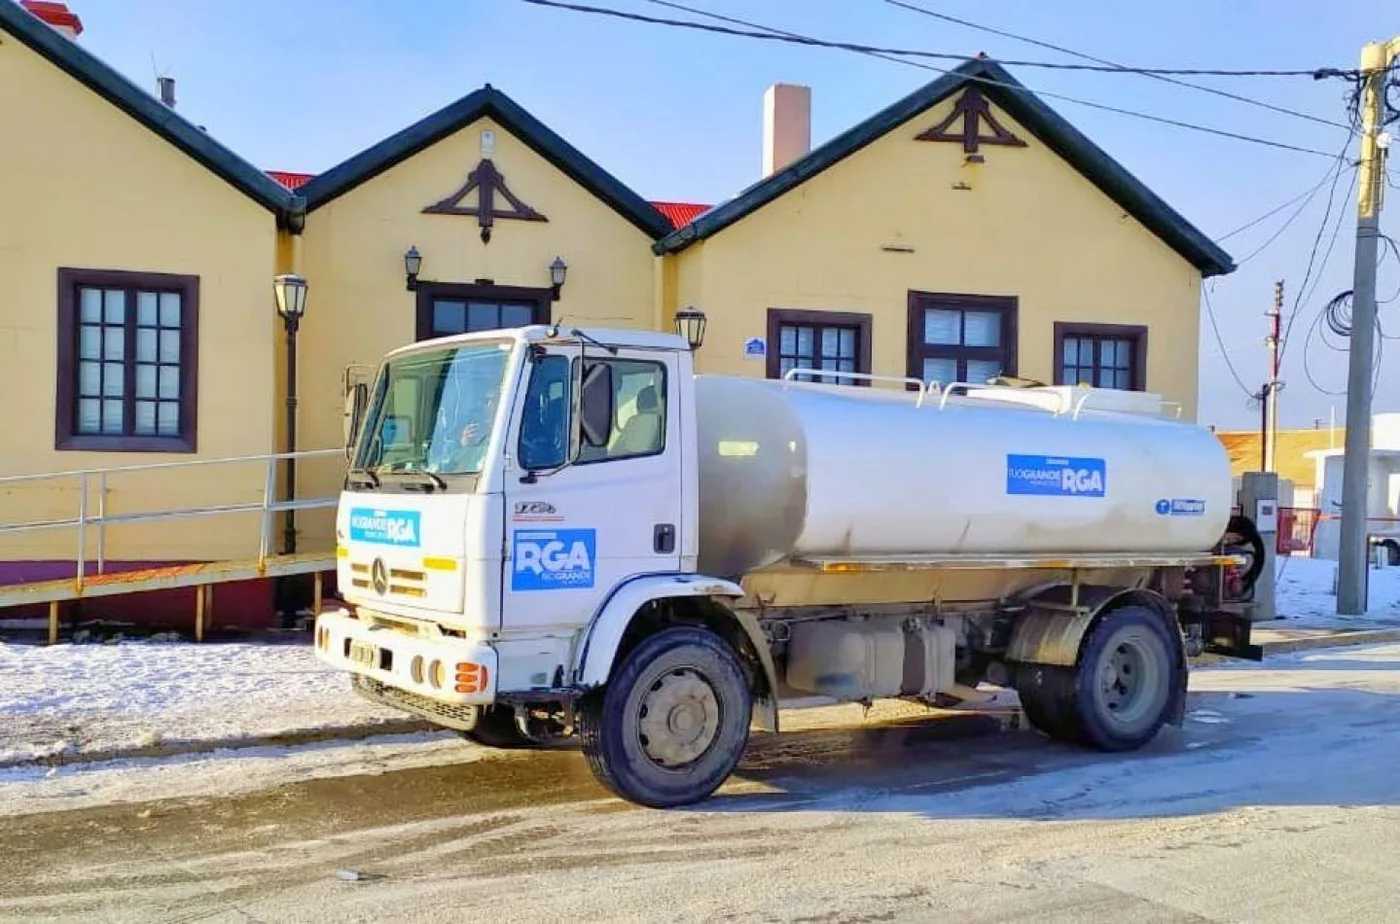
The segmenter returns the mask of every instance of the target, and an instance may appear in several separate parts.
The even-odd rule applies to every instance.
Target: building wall
[[[0,476],[252,454],[271,451],[272,356],[273,314],[269,293],[275,253],[275,227],[272,215],[15,40],[0,41],[0,105],[6,142],[0,145],[0,201],[8,218],[0,222],[0,277],[6,285],[0,304],[0,388],[7,396]],[[55,446],[58,315],[57,271],[61,267],[188,274],[199,276],[197,453],[193,454],[56,451]],[[256,525],[247,517],[112,527],[105,552],[110,559],[181,560],[226,557],[257,550]],[[106,501],[109,513],[259,499],[263,472],[244,465],[212,475],[208,470],[112,476]],[[0,487],[0,523],[75,516],[79,491],[73,480]],[[0,561],[74,558],[76,532],[58,530],[0,538]],[[90,503],[98,503],[95,479]]]
[[[416,295],[405,287],[403,255],[411,244],[423,255],[422,280],[466,284],[484,278],[501,286],[548,287],[550,263],[559,255],[568,265],[567,279],[552,317],[576,324],[645,328],[653,325],[656,282],[649,237],[492,120],[482,119],[310,213],[303,237],[303,270],[310,283],[307,316],[302,329],[300,385],[302,416],[298,444],[311,449],[342,445],[343,373],[349,364],[374,365],[386,351],[415,340]],[[483,243],[475,216],[423,214],[421,210],[458,190],[482,159],[481,131],[494,131],[492,160],[512,194],[547,217],[545,223],[496,219],[489,243]],[[340,477],[327,469],[300,482],[298,493],[307,496],[336,490]],[[330,544],[333,522],[329,514],[305,517],[307,543]],[[475,191],[463,204],[476,205]],[[509,207],[497,193],[498,208]]]
[[[698,364],[704,372],[764,375],[763,361],[742,358],[745,339],[765,336],[768,308],[869,313],[872,317],[873,373],[907,375],[909,290],[1018,297],[1019,375],[1053,381],[1055,321],[1149,325],[1146,387],[1184,405],[1183,417],[1194,420],[1197,402],[1200,273],[1007,115],[996,110],[998,121],[1029,144],[1026,148],[983,146],[985,164],[965,166],[962,145],[914,141],[915,136],[944,119],[954,102],[950,99],[812,178],[709,239],[678,254],[676,305],[697,304],[707,313],[710,323]],[[886,252],[891,245],[913,252]]]

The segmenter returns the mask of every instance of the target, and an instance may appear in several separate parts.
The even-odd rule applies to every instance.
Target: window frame
[[[923,382],[923,362],[925,358],[955,359],[963,370],[967,359],[1003,358],[1002,376],[1018,376],[1019,300],[1018,296],[1002,296],[956,293],[946,293],[909,290],[907,301],[907,375]],[[924,340],[924,312],[929,309],[986,312],[1001,314],[1001,347],[976,347],[926,344]],[[959,377],[965,378],[965,372],[960,370]]]
[[[768,307],[767,314],[765,377],[771,379],[781,379],[781,328],[786,325],[794,326],[852,328],[856,331],[855,374],[872,375],[872,350],[871,335],[873,327],[873,316],[867,313],[804,309],[791,309]],[[838,383],[865,386],[871,385],[869,379],[838,379]],[[814,341],[814,361],[820,362],[819,336]]]
[[[55,422],[55,449],[61,451],[196,453],[198,444],[199,316],[200,277],[196,275],[120,270],[60,267],[57,272],[57,356]],[[80,310],[79,287],[124,289],[127,300],[127,315],[123,324],[125,340],[123,360],[125,419],[128,430],[120,434],[82,433],[77,430]],[[181,296],[179,434],[174,436],[146,435],[129,432],[135,421],[136,318],[133,314],[136,290],[178,292]]]
[[[1088,322],[1058,322],[1054,322],[1053,346],[1053,380],[1055,385],[1078,385],[1064,380],[1063,346],[1067,338],[1091,338],[1097,340],[1111,339],[1128,340],[1132,343],[1129,391],[1146,391],[1149,328],[1145,325],[1129,325]],[[1098,371],[1098,351],[1096,346],[1094,370]]]
[[[524,302],[533,303],[532,324],[548,324],[552,320],[553,290],[549,288],[536,288],[477,283],[419,282],[416,288],[415,340],[419,342],[453,334],[434,333],[433,324],[433,302],[442,299],[469,301]]]
[[[609,455],[588,459],[582,458],[587,446],[581,439],[578,457],[570,465],[585,466],[652,458],[662,455],[666,452],[668,432],[671,418],[669,405],[670,383],[668,363],[661,359],[615,356],[603,358],[590,357],[581,368],[581,374],[586,375],[588,366],[600,363],[612,366],[613,398],[614,404],[612,426],[617,426],[617,364],[634,364],[654,366],[660,371],[658,386],[658,405],[661,411],[661,418],[659,426],[660,444],[655,450],[618,456]],[[581,388],[576,406],[578,413],[583,414]],[[571,419],[570,428],[575,424]]]

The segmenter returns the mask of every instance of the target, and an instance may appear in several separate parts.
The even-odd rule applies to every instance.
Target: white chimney
[[[174,109],[176,104],[175,91],[175,78],[166,76],[159,76],[157,80],[158,94],[160,99],[163,104],[170,108]]]
[[[778,83],[767,88],[764,97],[764,123],[763,176],[768,176],[807,154],[810,150],[811,126],[811,90],[809,86]]]

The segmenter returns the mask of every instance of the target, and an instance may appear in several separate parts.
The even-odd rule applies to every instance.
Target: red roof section
[[[654,201],[649,203],[665,216],[676,229],[689,223],[699,215],[710,209],[709,205],[692,203],[661,201]],[[311,180],[315,175],[303,173],[282,171],[266,171],[270,177],[289,189],[296,190]]]
[[[649,203],[663,214],[672,224],[676,229],[688,224],[701,214],[709,210],[712,206],[701,204],[677,202],[655,201]]]
[[[58,28],[65,27],[73,29],[75,34],[82,34],[83,28],[80,18],[67,7],[65,3],[48,0],[20,0],[20,5],[30,13],[51,26]]]
[[[315,176],[311,174],[280,171],[266,171],[270,177],[289,189],[296,190],[311,180]]]

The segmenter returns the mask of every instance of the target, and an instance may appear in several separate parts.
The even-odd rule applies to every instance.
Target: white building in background
[[[1400,565],[1400,413],[1384,413],[1372,417],[1372,446],[1368,466],[1368,532],[1375,542],[1388,548],[1388,564]],[[1320,517],[1314,535],[1314,558],[1338,560],[1344,450],[1340,448],[1307,452],[1316,464],[1317,506]]]

